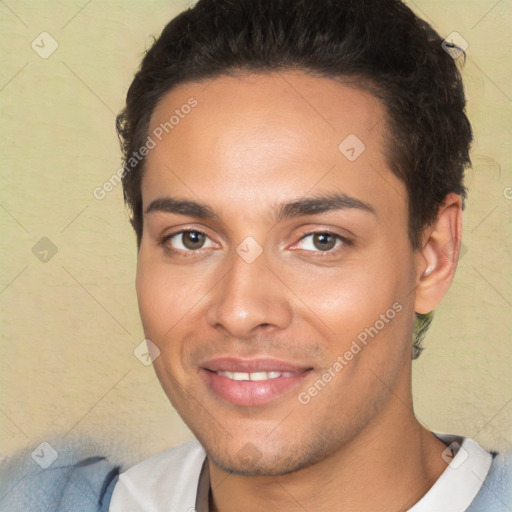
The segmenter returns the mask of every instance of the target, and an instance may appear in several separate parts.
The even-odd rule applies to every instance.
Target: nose
[[[248,263],[235,252],[232,256],[226,273],[209,294],[210,300],[206,315],[207,322],[214,328],[223,330],[229,335],[238,339],[252,336],[260,329],[283,329],[290,325],[292,317],[290,298],[291,293],[279,277],[276,271],[270,268],[264,251],[256,260]]]

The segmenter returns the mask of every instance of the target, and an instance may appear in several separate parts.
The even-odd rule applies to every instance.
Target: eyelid
[[[213,241],[206,231],[198,228],[193,228],[189,227],[187,228],[181,228],[175,231],[171,232],[159,237],[158,244],[168,251],[174,253],[182,253],[180,254],[189,253],[198,253],[205,249],[210,247],[202,247],[198,249],[180,249],[168,246],[168,241],[175,236],[190,232],[194,232],[203,234],[207,238],[211,241]]]
[[[322,255],[332,255],[336,253],[344,247],[342,246],[349,246],[353,245],[353,241],[345,236],[333,230],[329,229],[320,229],[315,230],[311,231],[309,230],[300,235],[299,241],[293,244],[292,249],[299,243],[306,238],[318,234],[326,234],[331,235],[337,238],[337,240],[342,241],[341,245],[325,251],[318,250],[314,250],[300,249],[301,250],[305,250],[306,252],[315,253]]]

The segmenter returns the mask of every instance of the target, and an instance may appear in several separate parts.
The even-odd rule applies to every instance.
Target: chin
[[[328,450],[324,443],[297,444],[293,446],[274,445],[266,446],[257,446],[251,442],[248,442],[235,452],[231,452],[231,447],[214,446],[202,444],[210,460],[216,465],[227,472],[243,476],[279,476],[299,471],[327,457]]]
[[[225,455],[218,457],[214,454],[208,453],[208,458],[214,462],[220,468],[227,472],[242,476],[254,477],[261,476],[279,476],[295,472],[307,466],[304,462],[293,460],[288,458],[284,459],[278,455],[277,459],[273,457],[269,459],[263,457],[257,461],[246,462],[240,461],[237,456],[229,457]]]

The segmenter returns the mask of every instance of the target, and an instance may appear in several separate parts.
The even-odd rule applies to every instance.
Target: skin
[[[441,454],[446,447],[414,418],[411,393],[411,339],[415,311],[423,313],[434,309],[450,286],[458,255],[458,244],[449,252],[445,247],[461,237],[461,198],[449,194],[435,224],[424,229],[422,246],[414,251],[407,235],[408,209],[405,185],[388,169],[385,109],[374,96],[348,85],[298,72],[283,72],[264,75],[220,76],[208,82],[182,84],[166,94],[152,114],[150,132],[193,96],[199,104],[148,154],[142,188],[144,211],[156,199],[168,197],[200,202],[215,211],[215,217],[209,219],[157,210],[145,213],[138,259],[136,286],[144,333],[161,351],[153,365],[167,396],[207,451],[213,488],[211,509],[220,511],[303,510],[407,510],[425,494],[446,467]],[[254,406],[233,405],[214,394],[200,376],[201,363],[210,358],[232,355],[239,357],[271,356],[311,370],[299,385],[271,402]],[[276,204],[334,192],[343,193],[370,206],[373,212],[352,207],[275,221]],[[402,309],[307,404],[299,403],[298,394],[307,391],[350,348],[353,341],[398,302]],[[337,147],[350,134],[355,134],[367,147],[355,161],[349,161]],[[263,252],[249,264],[235,250],[248,235],[257,241]],[[178,234],[162,243],[162,238],[185,229],[205,232],[204,246],[191,244],[190,236]],[[336,233],[328,250],[311,233]]]

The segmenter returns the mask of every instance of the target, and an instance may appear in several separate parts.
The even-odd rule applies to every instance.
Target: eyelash
[[[308,232],[299,237],[299,242],[310,236],[321,234],[326,235],[331,235],[341,242],[341,245],[332,249],[325,251],[305,251],[310,253],[314,253],[314,257],[326,257],[330,256],[335,255],[341,250],[345,247],[353,245],[353,241],[345,237],[336,232],[328,230],[317,230],[319,231]]]
[[[196,253],[200,252],[203,249],[185,251],[171,247],[167,243],[170,239],[177,235],[188,233],[199,233],[209,238],[207,234],[203,231],[199,229],[185,229],[166,235],[160,239],[158,243],[165,251],[167,253],[171,255],[179,255],[184,257],[188,257],[192,256]]]
[[[199,229],[185,229],[163,236],[158,243],[169,255],[180,255],[184,257],[192,256],[195,253],[201,252],[202,248],[195,250],[190,250],[184,251],[180,249],[175,249],[167,244],[168,241],[175,236],[186,233],[199,233],[209,238],[205,232]],[[315,257],[322,257],[334,255],[345,246],[350,246],[354,243],[349,239],[333,231],[327,230],[320,230],[318,231],[308,232],[304,234],[299,238],[299,242],[310,236],[313,236],[317,234],[332,235],[343,243],[339,246],[326,251],[307,251],[305,252],[315,253]]]

